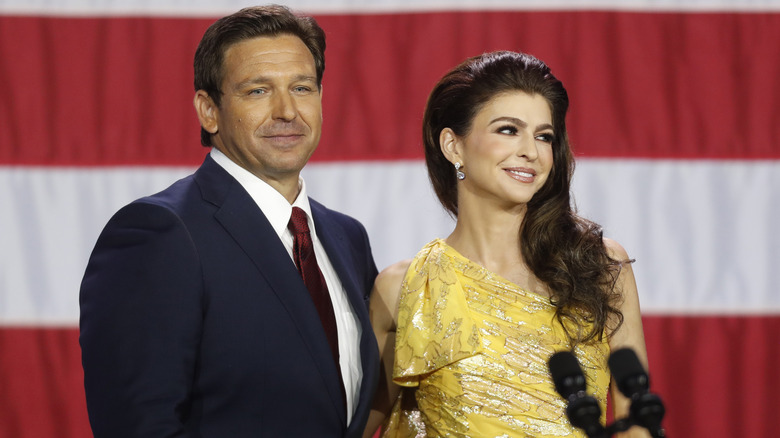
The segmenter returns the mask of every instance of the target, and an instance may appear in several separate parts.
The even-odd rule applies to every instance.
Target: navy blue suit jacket
[[[360,351],[364,376],[355,415],[347,428],[338,376],[316,309],[291,258],[259,208],[238,182],[208,156],[198,171],[158,194],[135,201],[117,212],[97,240],[80,289],[80,340],[90,421],[96,438],[139,437],[359,437],[366,422],[378,375],[378,353],[367,311],[370,290],[377,273],[365,229],[358,221],[311,201],[312,213],[318,236],[328,254],[361,324]]]

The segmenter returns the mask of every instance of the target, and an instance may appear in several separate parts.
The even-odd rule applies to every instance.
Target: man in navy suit
[[[86,270],[80,293],[80,340],[90,423],[96,437],[359,437],[363,432],[378,374],[378,354],[367,312],[368,296],[377,272],[365,230],[359,222],[309,199],[300,172],[319,143],[322,122],[321,91],[325,44],[324,32],[312,18],[297,16],[281,6],[247,8],[217,21],[206,31],[195,55],[195,107],[202,129],[202,144],[213,147],[198,171],[161,192],[126,205],[110,220],[98,240]],[[330,332],[308,284],[304,282],[294,248],[298,241],[289,227],[295,207],[300,222],[310,230],[310,244],[326,287],[322,289],[331,303],[324,307],[336,323]]]

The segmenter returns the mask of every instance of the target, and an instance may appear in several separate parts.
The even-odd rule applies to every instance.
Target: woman
[[[389,267],[377,278],[371,302],[372,321],[383,357],[383,378],[366,434],[370,437],[395,404],[385,430],[385,436],[552,437],[586,435],[571,425],[565,415],[566,401],[556,393],[546,362],[555,351],[573,350],[586,374],[588,392],[598,400],[605,416],[609,373],[606,362],[610,351],[622,347],[632,347],[646,365],[646,355],[636,287],[628,255],[618,243],[603,237],[599,226],[576,215],[571,207],[570,185],[574,164],[565,126],[568,98],[566,91],[544,63],[529,55],[511,52],[493,52],[469,59],[445,75],[431,92],[424,117],[423,136],[428,173],[440,202],[458,221],[449,237],[432,241],[411,260]],[[627,415],[628,402],[612,385],[613,408],[616,419]],[[646,436],[637,426],[622,436]]]

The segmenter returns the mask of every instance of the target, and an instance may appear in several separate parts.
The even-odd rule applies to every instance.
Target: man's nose
[[[281,93],[276,93],[273,99],[272,108],[272,117],[275,119],[289,121],[295,118],[297,114],[297,110],[293,99],[286,91]]]

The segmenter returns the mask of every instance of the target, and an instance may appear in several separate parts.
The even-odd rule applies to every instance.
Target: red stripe
[[[495,49],[525,50],[547,61],[568,86],[573,104],[569,122],[577,154],[594,157],[753,159],[780,159],[780,57],[776,56],[780,32],[780,13],[745,14],[733,13],[524,12],[464,12],[458,13],[358,15],[326,15],[318,18],[329,36],[324,101],[325,122],[322,143],[313,160],[371,160],[420,158],[420,120],[427,93],[440,75],[467,56]],[[0,164],[49,165],[198,165],[204,153],[198,142],[198,127],[192,106],[192,55],[209,19],[131,18],[53,18],[0,16],[0,82],[5,90],[0,95]]]
[[[775,437],[780,427],[780,416],[776,414],[777,395],[780,390],[780,350],[776,336],[780,331],[780,316],[754,317],[648,317],[643,320],[650,364],[651,391],[660,394],[668,411],[664,423],[670,437]]]
[[[731,317],[654,316],[643,318],[650,362],[651,391],[663,397],[667,411],[664,423],[669,436],[718,438],[775,436],[780,427],[780,417],[775,412],[777,394],[780,389],[780,351],[777,347],[776,333],[780,333],[780,316]],[[0,437],[29,438],[45,437],[73,438],[89,436],[83,389],[77,329],[27,329],[1,328],[0,336],[0,412],[4,413],[0,424]]]
[[[18,329],[5,327],[0,329],[0,414],[0,438],[35,438],[40,437],[79,438],[92,436],[87,418],[77,329]]]

